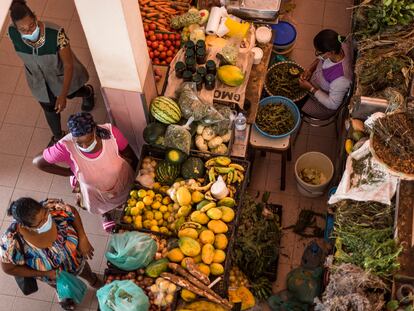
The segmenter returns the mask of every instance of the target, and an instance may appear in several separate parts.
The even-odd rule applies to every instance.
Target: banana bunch
[[[235,184],[236,183],[240,183],[244,180],[245,176],[245,168],[238,164],[232,163],[230,157],[220,156],[208,160],[205,165],[208,170],[209,182],[215,182],[218,175],[221,175],[225,181],[227,185]]]
[[[185,222],[180,226],[178,231],[188,228],[191,228],[196,230],[200,230],[202,229],[202,225],[198,223],[190,221],[186,221],[188,222]]]

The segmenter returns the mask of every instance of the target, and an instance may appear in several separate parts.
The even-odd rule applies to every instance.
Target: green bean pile
[[[299,83],[299,79],[300,75],[304,70],[296,64],[288,63],[281,63],[274,67],[267,73],[266,82],[266,89],[269,95],[278,96],[283,96],[288,98],[292,100],[297,100],[302,98],[306,94],[305,90],[300,87]],[[300,72],[297,74],[292,74],[293,70],[290,73],[290,69],[297,69]]]
[[[259,128],[263,131],[271,135],[281,135],[286,133],[293,129],[295,124],[295,120],[293,114],[290,109],[283,104],[279,103],[270,103],[259,107],[256,119],[256,123]]]

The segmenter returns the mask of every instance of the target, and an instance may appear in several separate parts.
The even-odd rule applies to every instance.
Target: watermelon
[[[156,177],[159,182],[164,185],[172,185],[175,181],[179,175],[180,171],[180,166],[176,164],[169,163],[169,162],[165,160],[160,162],[159,162],[156,168]]]
[[[150,111],[154,118],[161,122],[165,124],[174,124],[179,122],[181,118],[181,111],[178,104],[172,99],[168,97],[164,96],[157,96],[151,103]]]

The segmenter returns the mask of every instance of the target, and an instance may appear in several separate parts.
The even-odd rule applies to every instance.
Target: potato
[[[208,151],[208,146],[206,142],[202,136],[198,135],[197,134],[195,141],[196,147],[201,151]]]
[[[221,145],[223,142],[222,138],[218,136],[219,137],[216,137],[212,139],[208,142],[208,147],[211,149],[215,148]]]
[[[215,133],[213,129],[209,127],[205,127],[203,130],[202,134],[202,138],[207,141],[210,141],[212,139],[216,136]]]

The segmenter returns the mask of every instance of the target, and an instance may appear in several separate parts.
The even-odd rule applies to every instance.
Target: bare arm
[[[74,220],[72,224],[78,235],[79,240],[78,249],[79,251],[84,257],[88,259],[92,259],[94,255],[94,249],[92,245],[90,243],[87,237],[82,223],[81,218],[79,213],[75,207],[69,205],[74,216]]]
[[[63,63],[64,71],[64,78],[61,92],[56,101],[55,109],[57,113],[61,112],[65,109],[66,105],[66,98],[68,94],[71,84],[73,75],[73,56],[69,45],[59,50],[59,56]]]
[[[55,279],[55,272],[54,270],[48,271],[40,271],[32,269],[25,265],[15,265],[11,263],[3,263],[2,261],[1,266],[2,268],[5,273],[13,276],[22,277],[47,277],[51,279]]]
[[[53,164],[49,163],[43,158],[43,154],[41,153],[34,157],[34,158],[32,162],[36,167],[45,172],[57,175],[64,176],[71,176],[73,175],[72,171],[68,168],[66,168]]]

